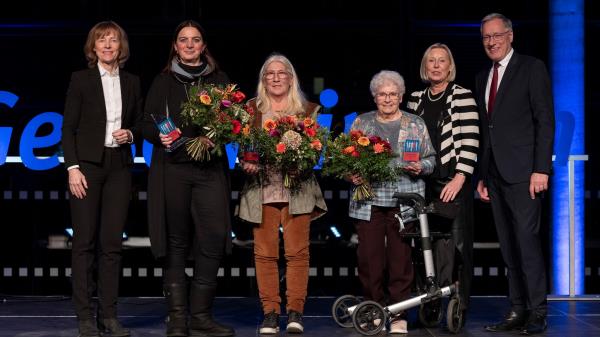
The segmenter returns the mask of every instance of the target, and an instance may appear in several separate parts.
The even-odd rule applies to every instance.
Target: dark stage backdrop
[[[43,112],[62,112],[70,73],[87,66],[82,51],[88,30],[98,21],[110,19],[122,25],[129,35],[131,55],[125,69],[141,76],[144,92],[153,78],[165,65],[173,29],[181,21],[189,18],[197,20],[206,28],[208,45],[221,66],[242,89],[252,95],[256,86],[258,70],[269,53],[276,51],[287,55],[296,67],[304,90],[313,101],[318,101],[319,82],[339,92],[340,102],[328,112],[333,114],[333,128],[343,130],[343,116],[353,112],[361,113],[375,108],[369,92],[369,79],[381,69],[397,70],[406,78],[407,93],[424,87],[419,78],[419,66],[423,51],[432,43],[443,42],[451,48],[457,63],[457,83],[473,89],[475,73],[489,65],[480,42],[479,19],[491,12],[502,12],[513,20],[515,35],[514,47],[521,53],[534,55],[548,62],[548,5],[546,1],[521,1],[514,5],[498,5],[473,1],[373,1],[360,3],[340,1],[311,2],[251,1],[242,3],[218,1],[148,1],[132,2],[109,0],[105,1],[42,2],[20,1],[0,10],[0,91],[8,91],[20,97],[13,108],[0,104],[0,127],[13,127],[8,156],[18,156],[20,136],[30,119]],[[65,170],[59,167],[44,171],[32,171],[19,164],[6,163],[0,167],[0,294],[69,294],[69,249],[47,249],[50,235],[64,235],[64,229],[70,227]],[[355,269],[355,248],[350,240],[353,231],[346,215],[347,199],[345,183],[321,178],[331,212],[313,225],[310,293],[317,295],[337,295],[344,292],[358,293]],[[598,249],[600,232],[597,228],[599,199],[598,161],[594,158],[599,149],[592,128],[598,121],[595,112],[600,111],[598,78],[600,74],[589,47],[586,53],[587,152],[591,156],[586,165],[586,219],[587,293],[600,293]],[[124,252],[123,295],[160,295],[160,265],[153,260],[148,248],[131,247]],[[246,295],[255,293],[252,268],[252,250],[241,243],[223,265],[221,293]],[[480,245],[475,256],[474,294],[504,294],[506,288],[499,250]],[[136,164],[131,209],[126,231],[131,236],[146,237],[146,165]],[[496,242],[489,206],[476,202],[476,241],[480,243]],[[600,34],[600,5],[592,1],[586,1],[586,42]],[[246,225],[237,222],[233,228],[241,241],[251,239],[251,232]],[[234,205],[243,179],[237,171],[233,175]],[[36,155],[50,155],[60,150],[56,147],[38,151]],[[337,239],[329,229],[334,224],[342,236]],[[47,126],[39,131],[39,136],[53,131]]]

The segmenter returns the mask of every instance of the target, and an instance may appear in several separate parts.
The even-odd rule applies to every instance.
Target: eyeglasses
[[[508,30],[502,33],[497,33],[490,35],[483,35],[482,37],[482,41],[485,42],[492,41],[492,40],[496,42],[500,41],[507,33],[511,32],[511,30]]]
[[[400,95],[398,92],[392,92],[388,93],[382,92],[380,92],[375,95],[377,99],[383,100],[388,98],[392,100],[396,100],[399,99]]]
[[[266,72],[264,75],[264,77],[268,80],[274,80],[276,76],[277,77],[282,80],[284,80],[291,76],[290,75],[288,72],[284,71],[279,71],[281,72]]]

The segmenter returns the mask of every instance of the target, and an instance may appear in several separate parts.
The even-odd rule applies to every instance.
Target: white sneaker
[[[407,326],[407,321],[403,319],[396,319],[391,321],[390,325],[390,329],[389,333],[392,334],[406,334],[408,333]]]

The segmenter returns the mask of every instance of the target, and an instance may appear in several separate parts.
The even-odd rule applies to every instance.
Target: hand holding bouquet
[[[189,155],[195,160],[206,161],[211,159],[211,154],[222,156],[222,146],[230,142],[235,142],[242,137],[241,133],[243,128],[250,129],[248,124],[254,112],[242,103],[246,97],[244,93],[238,90],[236,84],[229,84],[225,86],[209,84],[202,87],[191,87],[188,93],[188,101],[182,104],[182,114],[186,124],[198,125],[202,131],[200,136],[193,138],[186,143],[186,149]],[[208,142],[203,137],[208,138]]]
[[[325,129],[320,127],[311,117],[300,119],[294,115],[282,117],[276,120],[270,119],[265,120],[261,130],[256,130],[253,140],[262,164],[269,166],[283,174],[284,187],[290,189],[296,188],[300,182],[312,174],[312,169],[318,162],[322,149],[322,140],[326,133]]]
[[[370,183],[389,181],[395,179],[398,175],[401,172],[389,166],[390,162],[395,156],[388,141],[384,140],[377,136],[371,135],[365,135],[362,131],[354,130],[347,134],[341,134],[333,141],[328,141],[322,174],[343,178],[350,176],[359,176],[363,182],[357,186],[352,196],[352,200],[357,201],[371,199],[375,196]]]

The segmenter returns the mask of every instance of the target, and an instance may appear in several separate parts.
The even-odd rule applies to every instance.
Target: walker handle
[[[418,210],[423,210],[426,204],[424,197],[417,193],[403,193],[398,192],[394,193],[393,198],[396,198],[400,204],[405,204],[408,206],[413,207]]]

